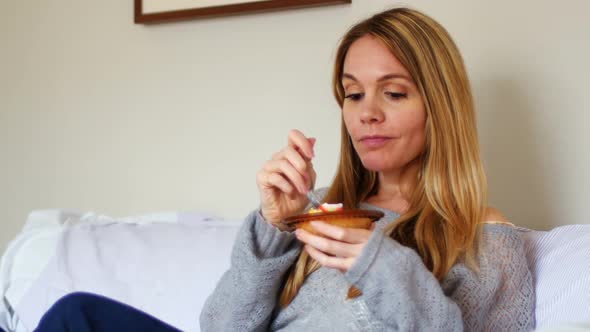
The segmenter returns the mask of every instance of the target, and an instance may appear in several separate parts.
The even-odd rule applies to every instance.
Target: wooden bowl
[[[308,213],[293,216],[286,218],[282,223],[290,228],[301,228],[313,234],[318,234],[309,222],[313,221],[322,221],[339,227],[352,228],[369,229],[374,221],[378,220],[384,216],[383,212],[372,210],[350,209],[344,209],[344,210],[328,212]]]

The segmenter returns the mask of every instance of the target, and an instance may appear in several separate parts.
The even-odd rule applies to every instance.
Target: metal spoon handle
[[[318,208],[321,206],[321,202],[320,201],[317,197],[313,191],[314,190],[310,190],[308,191],[307,192],[307,196],[310,202],[314,207],[314,208]]]
[[[321,204],[322,204],[320,200],[315,194],[314,191],[314,183],[311,183],[311,185],[307,192],[307,196],[310,202],[313,206],[313,207],[317,209],[320,208]],[[307,168],[310,181],[312,178],[312,171],[311,160],[307,160]]]

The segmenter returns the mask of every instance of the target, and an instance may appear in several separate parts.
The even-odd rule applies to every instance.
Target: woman
[[[534,292],[520,237],[499,212],[486,206],[486,180],[479,152],[474,107],[466,72],[459,52],[447,32],[434,20],[414,10],[399,8],[380,13],[352,27],[343,38],[337,52],[333,80],[334,94],[342,110],[341,156],[335,179],[328,189],[319,191],[327,202],[342,202],[344,206],[381,210],[385,215],[372,230],[346,229],[318,222],[313,225],[321,237],[301,230],[290,232],[282,228],[280,221],[303,210],[308,203],[305,192],[314,185],[315,175],[312,164],[315,140],[296,130],[290,132],[287,146],[266,162],[256,177],[262,205],[247,218],[233,248],[231,265],[206,303],[200,318],[202,331],[328,330],[349,331],[415,330],[426,331],[494,330],[505,331],[528,331],[534,328]],[[347,293],[351,287],[360,291]]]
[[[385,215],[372,230],[345,229],[318,222],[313,225],[321,237],[299,230],[293,232],[283,229],[280,222],[289,216],[301,212],[308,203],[306,193],[316,180],[312,165],[315,140],[296,130],[290,132],[287,146],[264,165],[256,176],[262,205],[247,218],[233,248],[230,266],[207,301],[200,317],[201,331],[264,331],[268,330],[375,331],[391,330],[448,331],[528,331],[534,328],[534,292],[520,237],[499,212],[486,206],[486,181],[479,153],[472,97],[464,66],[458,51],[446,31],[432,19],[416,11],[400,8],[378,14],[356,25],[344,37],[337,52],[334,75],[334,92],[342,111],[342,141],[340,162],[335,179],[328,189],[319,191],[327,202],[342,202],[345,206],[381,210]],[[75,292],[61,299],[44,315],[36,331],[178,331],[172,327],[138,310],[100,296]]]

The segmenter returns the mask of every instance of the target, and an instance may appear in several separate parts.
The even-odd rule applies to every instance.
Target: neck
[[[377,194],[368,199],[370,203],[401,213],[405,212],[409,206],[411,196],[416,185],[416,180],[420,165],[418,160],[414,160],[408,164],[403,168],[379,172],[378,176],[379,184]]]

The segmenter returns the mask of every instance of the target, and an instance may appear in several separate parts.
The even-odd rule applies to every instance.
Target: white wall
[[[354,0],[352,5],[327,7],[146,26],[132,24],[132,1],[110,0],[96,2],[68,0],[50,1],[1,1],[0,5],[0,247],[4,247],[21,227],[29,210],[45,208],[67,208],[119,216],[165,210],[188,210],[205,211],[232,218],[241,217],[257,205],[255,173],[261,164],[286,142],[285,133],[294,126],[318,138],[316,163],[320,184],[327,185],[333,174],[338,151],[339,111],[331,96],[330,81],[333,54],[339,37],[356,20],[397,3],[384,0]],[[481,139],[491,187],[491,203],[505,212],[516,224],[541,229],[569,223],[590,223],[586,208],[590,194],[590,135],[587,129],[590,119],[590,63],[590,1],[517,1],[425,0],[405,2],[437,18],[454,36],[465,57],[477,99]]]

